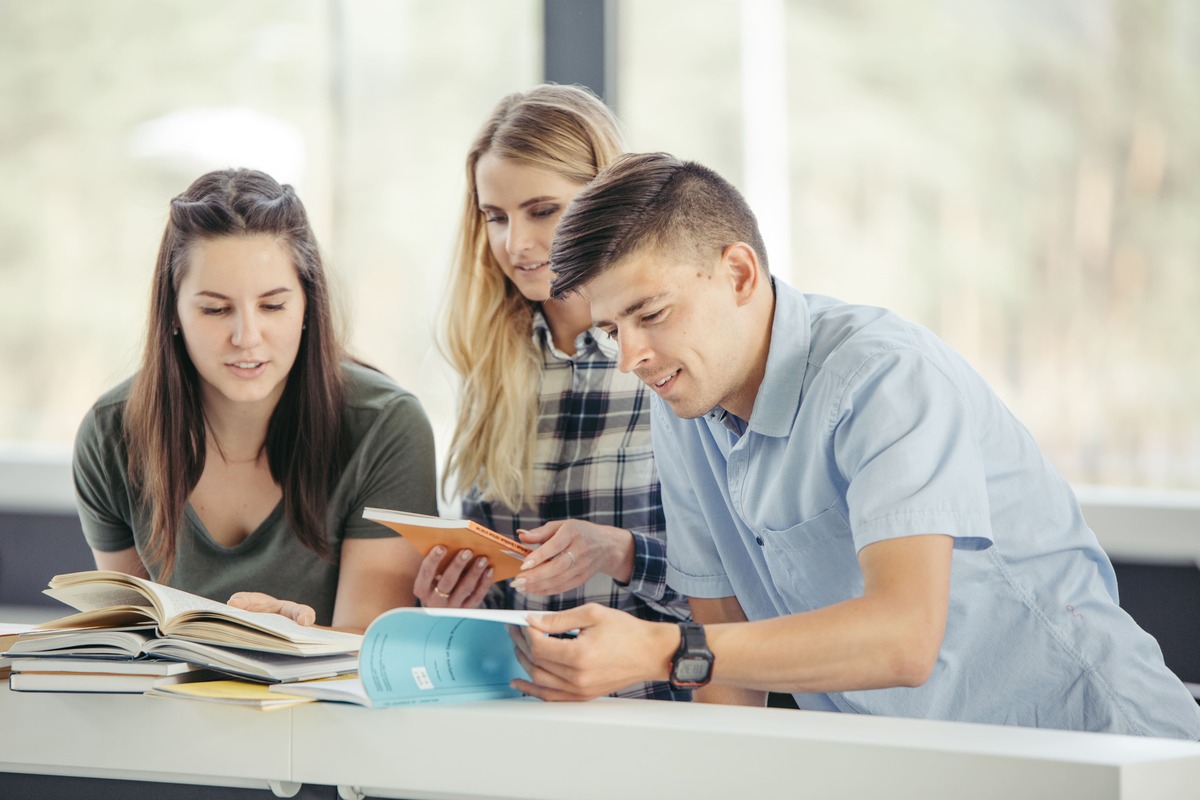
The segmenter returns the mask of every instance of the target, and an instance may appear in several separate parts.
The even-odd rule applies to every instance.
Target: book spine
[[[497,544],[524,555],[532,554],[532,549],[518,540],[509,537],[494,531],[473,521],[468,521],[470,530],[479,535]]]

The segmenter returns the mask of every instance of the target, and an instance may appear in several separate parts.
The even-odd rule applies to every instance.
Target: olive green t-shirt
[[[351,455],[329,502],[327,533],[335,557],[344,538],[374,538],[396,535],[387,528],[361,517],[365,505],[430,514],[437,514],[434,441],[430,424],[418,400],[385,376],[360,364],[343,364],[346,380],[345,420]],[[185,508],[170,585],[223,603],[236,591],[257,591],[310,605],[316,610],[317,624],[331,624],[338,580],[338,564],[326,562],[297,541],[280,503],[248,537],[234,547],[226,547],[213,540],[189,503]],[[149,539],[149,515],[130,491],[122,420],[131,378],[102,396],[84,418],[76,437],[73,467],[78,509],[86,541],[95,550],[110,552],[134,547],[143,554]]]

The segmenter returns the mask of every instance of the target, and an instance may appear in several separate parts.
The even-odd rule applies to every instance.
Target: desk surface
[[[274,786],[278,794],[297,783],[341,786],[343,796],[434,798],[462,797],[549,798],[798,796],[920,798],[938,797],[1147,799],[1195,796],[1200,782],[1200,743],[903,719],[625,700],[552,705],[524,700],[372,710],[323,702],[267,713],[236,707],[126,695],[23,694],[0,690],[0,771],[234,786]]]

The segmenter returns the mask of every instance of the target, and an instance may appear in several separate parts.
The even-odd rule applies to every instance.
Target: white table
[[[376,710],[322,703],[265,713],[242,708],[132,696],[23,694],[0,689],[0,771],[225,786],[257,786],[287,797],[302,784],[338,786],[342,797],[475,798],[728,798],[741,797],[890,798],[1073,798],[1138,800],[1200,797],[1200,743],[902,719],[638,701],[599,701],[583,704],[547,704],[523,700]]]

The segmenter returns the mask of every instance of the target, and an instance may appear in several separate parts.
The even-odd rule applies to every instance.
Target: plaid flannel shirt
[[[616,366],[617,345],[604,333],[594,328],[577,337],[575,356],[568,356],[555,348],[544,316],[535,313],[533,336],[544,358],[539,393],[540,408],[533,478],[536,492],[524,509],[515,510],[481,499],[475,487],[466,493],[462,507],[463,516],[516,539],[516,530],[535,528],[551,520],[577,518],[631,530],[636,554],[630,583],[622,585],[607,575],[597,574],[576,589],[552,596],[527,596],[512,589],[509,581],[497,583],[485,604],[492,607],[558,611],[594,602],[626,611],[649,621],[675,621],[689,619],[687,600],[666,585],[665,524],[650,435],[650,403],[646,388],[636,377],[619,372]],[[689,700],[690,692],[672,690],[666,682],[653,682],[629,686],[613,696]]]

